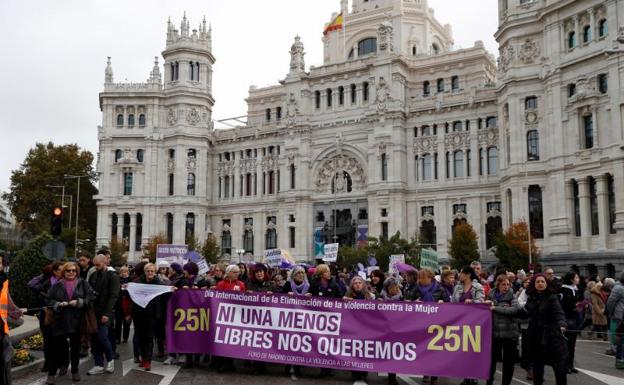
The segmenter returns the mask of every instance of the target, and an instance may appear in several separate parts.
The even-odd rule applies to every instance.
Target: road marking
[[[577,368],[579,372],[583,373],[600,381],[606,384],[611,385],[621,385],[622,383],[622,379],[621,377],[617,377],[605,374]]]
[[[366,385],[368,384],[364,381],[360,380],[356,381],[352,384],[355,385]]]
[[[39,378],[34,381],[29,383],[28,385],[41,385],[45,384],[47,377],[48,376],[43,375],[43,376]]]
[[[170,385],[180,369],[180,366],[176,365],[164,365],[160,362],[156,361],[152,361],[151,371],[146,373],[158,375],[163,377],[159,383],[159,385]],[[123,369],[123,376],[125,376],[132,370],[142,371],[145,372],[144,370],[137,366],[133,358],[127,360],[123,361],[122,365]]]
[[[513,376],[512,380],[520,383],[524,385],[532,385],[532,384],[521,380],[514,377]],[[496,370],[496,374],[497,373],[501,375],[502,375],[502,371],[498,370]]]
[[[397,377],[405,382],[409,385],[419,385],[417,382],[410,378],[411,377],[401,375],[397,375]],[[417,378],[421,378],[423,377],[419,377]]]
[[[593,352],[592,353],[594,354],[603,356],[614,359],[614,356],[612,355],[608,355],[603,353]]]
[[[578,339],[577,338],[577,342],[593,343],[608,344],[610,343],[610,341],[596,340],[588,340],[582,339],[584,340]]]

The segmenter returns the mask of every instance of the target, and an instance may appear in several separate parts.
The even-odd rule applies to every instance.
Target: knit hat
[[[183,266],[183,270],[187,272],[188,274],[192,276],[196,276],[198,273],[199,269],[197,264],[193,262],[188,262]]]
[[[172,262],[170,266],[172,270],[174,270],[177,274],[181,274],[183,273],[183,269],[181,265],[178,263],[174,262],[173,264]]]
[[[171,266],[169,262],[165,260],[158,262],[158,268],[170,268],[170,266]]]
[[[266,274],[268,271],[268,266],[264,264],[259,262],[255,264],[254,264],[251,269],[254,273],[257,271],[264,271]]]

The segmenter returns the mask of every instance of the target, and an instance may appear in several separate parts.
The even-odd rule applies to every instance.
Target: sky
[[[111,56],[115,82],[125,81],[142,82],[148,78],[156,55],[163,62],[160,55],[165,45],[167,17],[178,27],[185,10],[192,28],[197,28],[203,17],[212,25],[213,53],[216,58],[213,79],[213,96],[216,100],[212,118],[216,120],[247,114],[245,100],[250,85],[263,86],[273,84],[284,78],[289,68],[289,50],[295,36],[299,35],[304,43],[306,66],[322,64],[323,57],[321,41],[323,26],[340,7],[340,0],[174,0],[0,0],[0,73],[4,82],[0,87],[0,192],[9,190],[11,171],[19,168],[29,150],[38,142],[61,144],[75,143],[96,155],[98,149],[97,128],[102,119],[97,93],[102,92],[107,55]],[[497,0],[429,0],[429,6],[435,9],[435,16],[442,24],[451,23],[457,48],[470,47],[480,39],[492,54],[497,55],[497,45],[493,37],[497,27]]]

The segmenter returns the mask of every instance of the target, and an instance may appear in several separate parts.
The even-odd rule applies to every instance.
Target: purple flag
[[[204,353],[236,358],[290,364],[350,370],[450,377],[487,379],[489,375],[491,343],[491,310],[485,305],[442,304],[414,302],[348,301],[317,297],[300,297],[287,295],[189,289],[176,291],[168,303],[167,342],[169,351],[177,353]]]

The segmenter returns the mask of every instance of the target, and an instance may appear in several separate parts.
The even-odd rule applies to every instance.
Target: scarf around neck
[[[297,285],[292,277],[289,282],[290,282],[291,288],[293,292],[297,295],[306,295],[310,286],[308,281],[304,279],[304,280],[301,284]]]
[[[424,286],[418,285],[418,289],[420,290],[422,297],[423,298],[421,298],[423,302],[434,302],[433,293],[437,290],[438,286],[437,282],[433,281],[430,285],[426,286]]]

